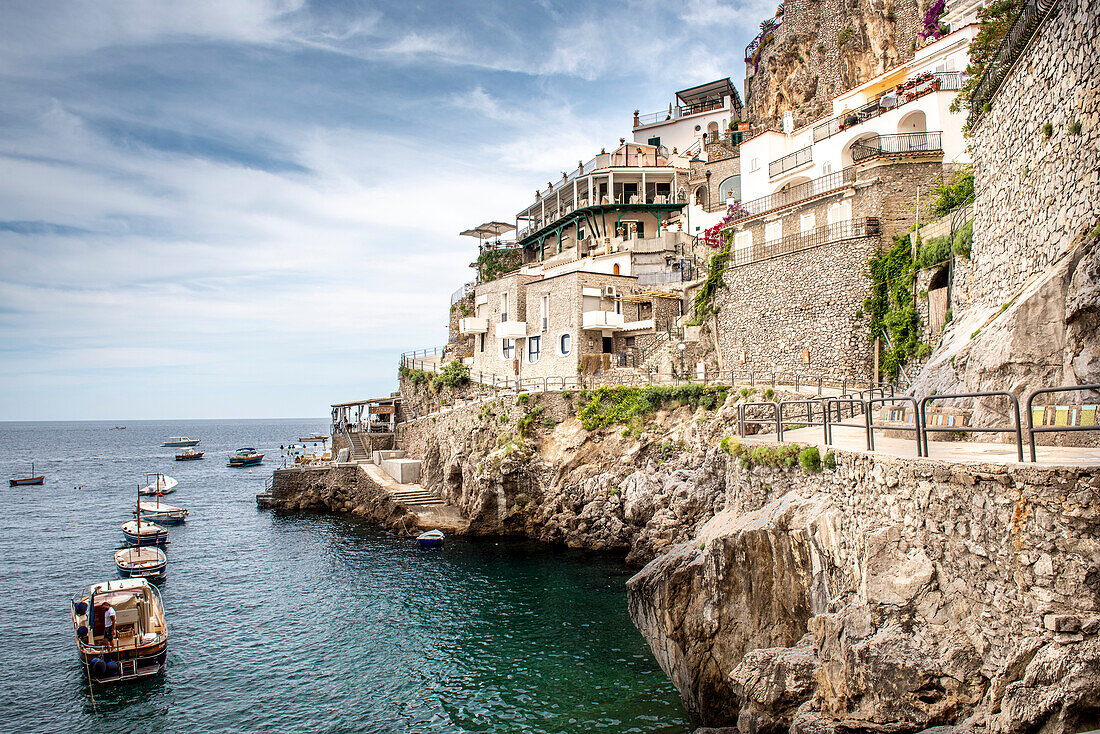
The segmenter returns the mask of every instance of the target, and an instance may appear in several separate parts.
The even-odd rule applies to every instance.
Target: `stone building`
[[[690,154],[699,150],[705,140],[712,143],[728,130],[731,124],[740,121],[742,116],[742,102],[737,90],[728,77],[677,92],[675,102],[671,103],[667,111],[661,110],[652,113],[640,114],[635,110],[633,121],[633,141]]]

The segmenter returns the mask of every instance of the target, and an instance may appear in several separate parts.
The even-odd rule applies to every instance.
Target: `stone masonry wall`
[[[996,306],[1005,303],[1031,277],[1043,271],[1084,230],[1094,227],[1100,219],[1100,62],[1100,0],[1060,0],[990,102],[992,108],[975,124],[973,149],[976,197],[973,252],[973,276],[964,299],[972,305]],[[1049,138],[1043,128],[1051,124]]]

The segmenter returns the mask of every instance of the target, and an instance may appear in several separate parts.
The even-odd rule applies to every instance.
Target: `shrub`
[[[1007,33],[1023,4],[1023,0],[993,0],[978,11],[979,29],[968,49],[970,59],[962,89],[950,106],[952,112],[957,112],[970,105],[973,95],[987,68],[999,50],[1001,41]],[[988,112],[992,106],[987,100],[982,107],[983,112]],[[968,129],[976,120],[968,119],[967,123]]]
[[[920,335],[920,317],[916,309],[912,290],[915,268],[911,253],[911,244],[908,234],[900,234],[894,237],[894,247],[887,252],[872,257],[867,265],[872,282],[871,295],[864,303],[864,310],[870,314],[869,337],[872,341],[881,336],[886,335],[891,346],[884,350],[882,364],[883,373],[889,377],[895,376],[902,365],[910,359],[918,346]]]
[[[719,288],[726,286],[723,277],[726,264],[731,254],[731,248],[728,236],[725,247],[712,256],[708,276],[700,288],[693,302],[693,317],[687,325],[694,326],[702,325],[709,316],[715,312],[713,302]]]
[[[562,397],[567,400],[569,400],[573,397],[571,391],[566,390],[562,392]]]
[[[744,452],[744,446],[739,442],[729,437],[724,437],[720,443],[720,450],[734,458],[739,458]]]
[[[529,400],[530,396],[525,393],[517,396],[516,401],[517,404],[526,404]]]
[[[642,387],[602,387],[588,393],[588,399],[578,414],[585,429],[594,430],[616,424],[625,424],[639,436],[645,418],[666,405],[688,405],[694,408],[724,402],[730,387],[720,385],[710,386],[688,384],[675,386],[659,385],[650,385]]]
[[[837,465],[835,452],[833,450],[829,450],[823,458],[822,463],[824,468],[830,471],[835,471]]]
[[[1076,120],[1069,126],[1069,132],[1075,135],[1080,134],[1082,128],[1082,124],[1080,120]]]
[[[1053,127],[1052,123],[1048,122],[1044,124],[1042,129],[1044,137],[1047,139],[1051,138],[1053,133]]]
[[[930,344],[921,341],[918,345],[915,351],[915,358],[923,360],[930,356],[933,350]]]
[[[851,38],[854,32],[851,27],[846,27],[840,31],[838,35],[837,40],[838,47],[844,46],[847,41]]]
[[[822,469],[821,458],[817,447],[812,446],[802,449],[799,453],[798,458],[799,464],[805,473],[820,473]]]
[[[936,196],[931,206],[931,215],[935,218],[941,217],[961,205],[974,198],[974,177],[972,169],[968,167],[953,176],[950,181],[945,181],[942,176],[938,177],[933,185],[932,193]]]
[[[542,419],[542,423],[543,427],[547,430],[551,430],[556,426],[556,422],[550,417],[546,417]]]
[[[454,388],[467,384],[469,381],[470,370],[468,366],[459,360],[453,360],[445,365],[442,370],[431,379],[432,389],[437,392],[443,387]]]
[[[765,399],[769,400],[773,400],[775,394],[773,388],[767,388],[764,393]]]
[[[949,235],[930,239],[922,243],[918,251],[917,264],[920,269],[928,269],[945,263],[952,258],[952,239]]]
[[[952,245],[952,249],[955,255],[970,258],[973,239],[973,221],[968,222],[955,233],[954,239]]]
[[[953,316],[953,312],[950,306],[946,309],[945,316],[945,322],[944,320],[945,325],[951,323]]]

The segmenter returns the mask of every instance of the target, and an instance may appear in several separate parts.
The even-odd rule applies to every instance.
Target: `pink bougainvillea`
[[[945,0],[935,0],[929,8],[924,17],[922,23],[923,28],[919,31],[919,35],[926,40],[935,40],[943,36],[945,30],[939,22],[940,17],[943,15],[946,9]]]
[[[740,202],[733,202],[727,207],[727,211],[725,217],[720,222],[704,231],[702,239],[705,244],[715,248],[719,247],[723,240],[722,230],[731,223],[749,214],[742,206]]]

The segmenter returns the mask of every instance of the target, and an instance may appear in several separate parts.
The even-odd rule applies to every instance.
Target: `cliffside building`
[[[663,147],[682,153],[697,152],[703,143],[703,137],[712,142],[725,132],[731,123],[739,121],[742,115],[742,105],[741,98],[729,77],[676,92],[675,101],[669,105],[668,110],[642,114],[635,112],[633,120],[634,142]]]

